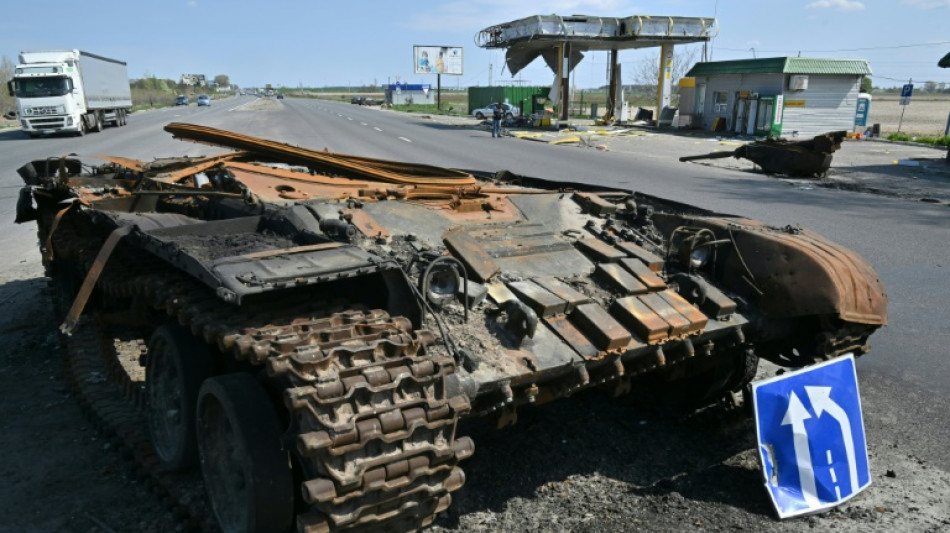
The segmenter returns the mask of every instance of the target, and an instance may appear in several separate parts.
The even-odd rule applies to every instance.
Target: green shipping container
[[[533,95],[547,96],[551,87],[533,86],[493,86],[491,87],[469,87],[468,92],[468,110],[472,110],[484,107],[495,102],[505,102],[518,107],[525,114],[532,113],[531,104]]]

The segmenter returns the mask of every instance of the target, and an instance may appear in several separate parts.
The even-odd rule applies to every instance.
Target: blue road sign
[[[906,84],[902,86],[901,95],[899,101],[899,105],[909,105],[910,103],[913,92],[913,84]]]
[[[853,355],[849,354],[830,361],[753,384],[755,415],[760,458],[766,485],[780,518],[785,518],[824,510],[842,503],[867,487],[871,481],[860,400]]]

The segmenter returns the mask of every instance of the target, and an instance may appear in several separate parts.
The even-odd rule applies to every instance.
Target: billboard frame
[[[454,75],[459,76],[464,75],[464,49],[460,46],[420,45],[413,45],[413,70],[414,74],[421,74]],[[446,57],[442,58],[443,69],[438,71],[439,59],[438,54],[441,52],[446,55],[452,50],[457,50],[457,60]],[[456,64],[458,68],[451,68]]]

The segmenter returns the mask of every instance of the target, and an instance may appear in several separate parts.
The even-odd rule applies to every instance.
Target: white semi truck
[[[89,131],[101,131],[106,122],[118,127],[126,124],[126,117],[132,106],[126,63],[77,50],[53,50],[45,51],[21,52],[15,70],[14,78],[10,81],[8,89],[17,98],[17,110],[24,132],[31,137],[55,133],[70,132],[82,135]]]

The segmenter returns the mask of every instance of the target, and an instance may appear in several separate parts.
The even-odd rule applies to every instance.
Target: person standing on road
[[[493,111],[492,124],[492,137],[501,137],[501,122],[503,118],[504,114],[503,109],[501,103],[496,103],[495,107]]]

